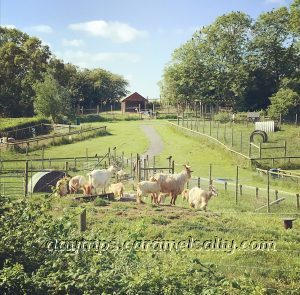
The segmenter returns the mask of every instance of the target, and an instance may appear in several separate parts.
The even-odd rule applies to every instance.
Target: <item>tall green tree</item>
[[[24,116],[33,115],[33,102],[34,92],[32,86],[34,82],[42,80],[43,74],[47,69],[48,61],[51,54],[49,50],[48,46],[44,46],[38,38],[32,37],[18,30],[0,27],[0,99],[1,115],[8,116]]]
[[[294,33],[298,34],[299,37],[300,33],[300,0],[294,0],[291,5],[290,8],[290,23],[291,29]]]
[[[38,82],[34,85],[34,89],[36,94],[34,102],[34,107],[35,113],[48,117],[51,117],[54,122],[58,122],[62,116],[71,116],[72,112],[71,100],[71,96],[69,92],[65,87],[61,86],[51,73],[44,74],[44,79],[42,82]]]

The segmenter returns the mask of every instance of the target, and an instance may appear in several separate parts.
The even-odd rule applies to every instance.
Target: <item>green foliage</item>
[[[50,56],[50,52],[48,46],[43,46],[41,40],[35,37],[31,37],[25,33],[15,29],[8,29],[0,26],[0,78],[1,82],[0,87],[0,116],[8,116],[12,117],[33,115],[33,106],[32,102],[34,94],[32,86],[35,82],[42,80],[42,76],[46,69],[48,60]]]
[[[96,198],[94,201],[94,205],[97,206],[106,206],[110,203],[106,200],[101,198]]]
[[[51,117],[54,122],[58,122],[59,118],[64,115],[71,115],[71,104],[70,95],[67,89],[62,86],[56,81],[52,75],[48,73],[44,77],[44,82],[39,82],[34,85],[34,88],[36,95],[34,103],[34,108],[36,113],[47,117]]]
[[[124,251],[100,251],[79,249],[77,244],[67,250],[55,241],[82,241],[83,236],[79,234],[70,217],[54,218],[46,212],[51,204],[47,201],[43,205],[36,205],[21,201],[10,205],[10,210],[1,215],[0,224],[1,239],[0,244],[0,293],[21,294],[27,293],[44,294],[81,294],[86,293],[93,294],[100,293],[111,294],[115,293],[124,294],[135,294],[139,293],[148,294],[197,294],[201,293],[212,294],[220,294],[224,292],[238,290],[250,291],[254,289],[250,282],[231,282],[218,273],[213,266],[204,266],[198,258],[191,258],[183,253],[179,256],[164,257],[155,252],[139,254],[135,249]],[[84,235],[84,239],[92,241],[99,238],[96,233],[91,232]],[[134,239],[137,232],[133,232],[128,238]]]
[[[299,1],[295,0],[291,7],[291,15],[288,9],[284,7],[261,14],[255,22],[247,15],[241,12],[233,12],[219,17],[211,24],[194,33],[192,38],[174,51],[171,62],[164,69],[163,79],[160,83],[162,98],[174,105],[178,105],[184,110],[187,102],[192,105],[194,100],[217,105],[232,106],[237,110],[255,110],[265,108],[270,104],[269,97],[277,92],[283,79],[287,77],[292,78],[296,75],[300,59],[299,34],[294,34],[298,29],[297,25],[299,21]],[[300,80],[295,79],[294,84],[299,88]],[[291,23],[294,29],[291,29]]]
[[[300,0],[294,0],[291,5],[290,8],[290,15],[291,13],[290,19],[290,23],[291,29],[292,29],[294,33],[298,34],[299,37],[300,33]]]
[[[219,121],[221,123],[226,123],[231,121],[231,117],[232,115],[230,113],[226,112],[219,112],[219,113],[214,115],[214,119],[215,121]]]
[[[108,113],[102,113],[99,115],[95,114],[83,115],[79,116],[80,119],[82,123],[86,122],[104,122],[119,121],[123,121],[123,120],[127,121],[131,121],[140,120],[140,116],[137,114],[128,114],[112,113],[114,114]]]
[[[42,45],[42,41],[36,37],[32,37],[16,29],[11,29],[0,27],[0,116],[9,116],[13,117],[24,116],[32,116],[34,112],[35,89],[33,87],[34,84],[43,83],[45,73],[49,72],[57,85],[52,87],[52,91],[59,89],[54,96],[64,97],[65,105],[64,113],[69,114],[70,105],[74,110],[79,105],[89,109],[97,104],[105,105],[113,102],[126,95],[128,83],[122,76],[114,74],[103,69],[97,68],[92,70],[84,69],[82,70],[71,64],[66,64],[62,61],[52,56],[48,46]],[[35,103],[35,107],[38,112],[53,115],[53,111],[49,111],[49,101],[44,108],[39,98]],[[40,97],[41,93],[40,88],[37,96]],[[58,106],[55,102],[51,106]],[[49,87],[49,81],[47,83]]]
[[[268,110],[268,114],[272,117],[277,119],[280,114],[283,116],[286,115],[291,111],[295,110],[299,105],[300,101],[300,97],[296,92],[292,90],[287,88],[288,89],[281,89],[275,94],[270,98],[271,102],[271,104]]]

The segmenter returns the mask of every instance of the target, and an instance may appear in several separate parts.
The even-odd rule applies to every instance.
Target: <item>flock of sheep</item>
[[[206,211],[207,205],[212,196],[217,196],[217,190],[212,186],[210,186],[208,191],[198,187],[193,187],[192,189],[188,190],[184,188],[187,182],[191,177],[191,167],[183,164],[184,168],[180,173],[175,174],[159,173],[155,174],[148,180],[141,181],[137,184],[136,195],[136,199],[137,203],[143,203],[141,198],[151,195],[151,201],[157,204],[164,203],[166,197],[170,196],[171,198],[170,204],[176,205],[175,204],[177,196],[181,194],[183,199],[187,200],[191,208],[201,209]],[[65,196],[69,193],[74,194],[81,190],[83,191],[84,196],[88,196],[105,192],[108,185],[108,192],[112,193],[119,198],[123,198],[125,188],[123,183],[119,182],[110,184],[113,173],[116,173],[118,179],[122,179],[126,174],[122,169],[116,172],[116,168],[112,165],[107,169],[94,170],[88,174],[88,180],[83,176],[80,175],[72,177],[71,179],[66,177],[58,181],[56,185],[56,194],[59,196]]]

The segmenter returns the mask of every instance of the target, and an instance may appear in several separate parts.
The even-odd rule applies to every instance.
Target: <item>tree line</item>
[[[199,101],[203,103],[224,106],[231,106],[237,111],[267,109],[271,116],[299,111],[300,95],[300,0],[295,0],[289,7],[284,7],[261,14],[255,21],[248,15],[239,11],[220,16],[211,24],[198,30],[193,34],[192,38],[173,52],[172,59],[164,69],[163,78],[160,84],[162,99],[174,105],[178,105],[185,109],[185,104]]]
[[[19,30],[0,27],[0,116],[5,117],[11,117],[32,116],[35,114],[40,114],[51,117],[55,121],[64,116],[70,116],[74,115],[74,111],[78,105],[89,108],[98,104],[104,105],[116,101],[121,97],[126,95],[128,83],[121,75],[114,74],[104,69],[98,68],[92,70],[86,69],[82,69],[70,63],[65,63],[53,55],[48,46],[43,44],[41,40],[35,37],[29,35]]]

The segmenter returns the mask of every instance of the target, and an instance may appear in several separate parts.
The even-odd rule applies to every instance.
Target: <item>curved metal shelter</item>
[[[47,170],[49,171],[45,171],[39,172],[33,175],[31,179],[29,179],[28,184],[28,193],[43,192],[52,192],[52,187],[54,186],[55,187],[58,180],[67,175],[64,171],[54,170]]]

